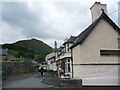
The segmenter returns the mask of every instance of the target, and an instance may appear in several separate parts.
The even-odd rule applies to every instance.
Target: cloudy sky
[[[63,43],[63,42],[66,37],[70,37],[71,35],[76,36],[88,26],[91,24],[91,13],[89,8],[93,5],[96,0],[79,0],[78,2],[77,0],[73,1],[74,0],[69,1],[65,0],[64,3],[62,0],[61,2],[45,1],[34,2],[27,0],[27,2],[8,2],[8,1],[0,3],[0,28],[0,37],[2,37],[2,41],[1,39],[0,42],[1,44],[6,43],[12,43],[17,41],[20,40],[35,38],[36,38],[43,41],[53,47],[54,43],[54,41],[57,41],[58,42],[58,46]],[[118,24],[118,11],[114,11],[117,10],[118,10],[118,1],[120,0],[98,0],[96,1],[100,1],[102,3],[107,4],[108,14],[111,19],[117,24]]]

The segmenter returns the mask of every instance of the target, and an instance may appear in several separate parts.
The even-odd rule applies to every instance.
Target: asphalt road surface
[[[44,73],[46,74],[42,77],[39,72],[35,72],[37,73],[23,74],[19,75],[15,75],[9,76],[6,80],[2,82],[2,90],[120,90],[120,88],[118,87],[89,87],[73,88],[67,88],[61,87],[60,83],[61,83],[59,78],[50,74],[46,73]]]
[[[2,82],[2,88],[59,88],[60,87],[60,83],[58,79],[56,77],[52,76],[47,73],[44,73],[46,74],[42,77],[39,72],[35,72],[37,73],[23,74],[19,75],[15,75],[9,76],[6,80]]]

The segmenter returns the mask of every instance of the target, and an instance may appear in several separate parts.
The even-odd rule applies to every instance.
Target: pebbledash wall
[[[33,63],[29,62],[3,62],[2,65],[2,70],[5,71],[10,74],[13,73],[25,73],[34,72],[35,71]]]

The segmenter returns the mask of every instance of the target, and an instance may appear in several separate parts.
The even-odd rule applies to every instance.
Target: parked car
[[[8,74],[4,71],[0,71],[0,80],[5,80],[7,78]]]

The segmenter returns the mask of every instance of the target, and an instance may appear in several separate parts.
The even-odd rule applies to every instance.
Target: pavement
[[[15,75],[9,76],[6,80],[2,82],[2,88],[59,88],[60,86],[60,79],[59,78],[48,73],[45,73],[43,77],[41,76],[39,72],[34,72],[36,73],[23,74],[19,75]]]

